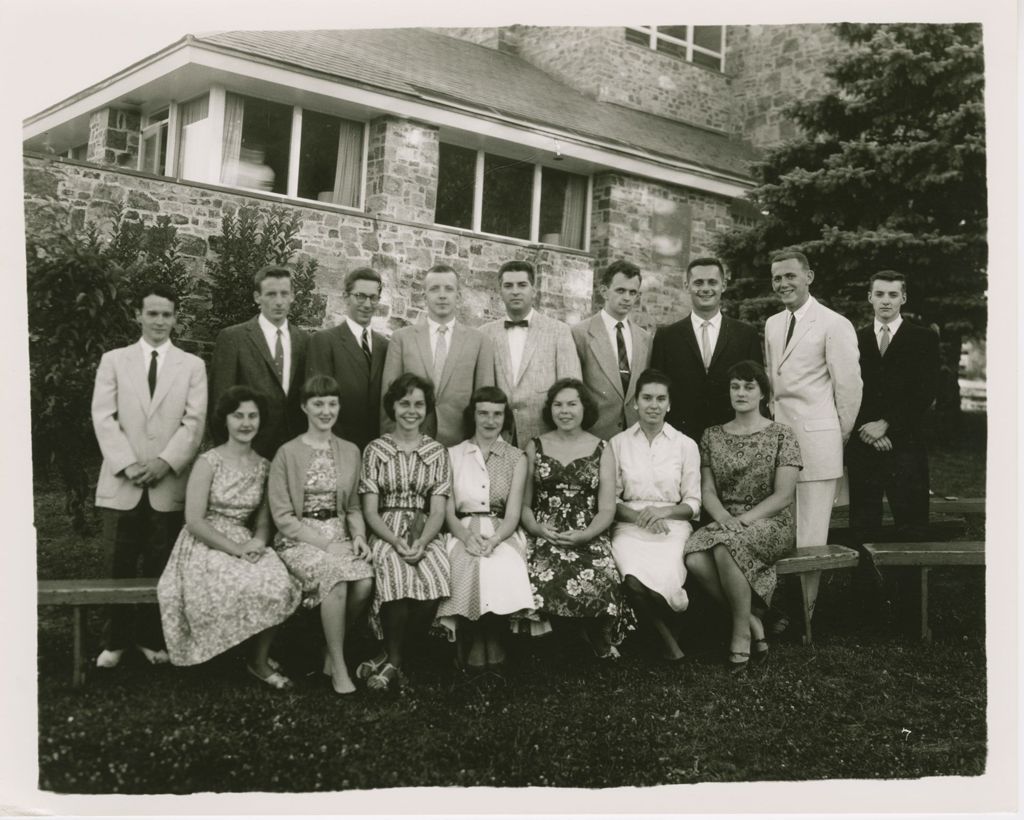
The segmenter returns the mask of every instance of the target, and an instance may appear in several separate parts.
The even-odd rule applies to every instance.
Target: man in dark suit
[[[346,276],[344,286],[346,319],[337,326],[316,332],[310,342],[307,369],[310,374],[319,373],[333,377],[341,387],[342,405],[334,430],[335,434],[357,445],[361,450],[380,434],[379,410],[382,390],[382,377],[389,341],[370,326],[382,293],[382,277],[372,268],[365,267],[353,270]]]
[[[267,265],[254,274],[254,300],[261,310],[257,316],[247,321],[222,330],[216,340],[210,370],[210,402],[214,405],[222,392],[232,385],[242,384],[260,392],[266,397],[267,409],[266,418],[261,418],[259,430],[252,446],[263,456],[271,460],[279,446],[305,429],[305,421],[300,409],[298,397],[306,372],[307,332],[289,325],[288,314],[294,298],[290,268],[279,265]]]
[[[672,382],[668,423],[697,442],[706,428],[729,420],[733,417],[726,374],[731,366],[741,361],[751,360],[763,365],[763,354],[758,331],[748,323],[722,316],[721,301],[725,285],[724,269],[720,260],[709,256],[692,260],[687,268],[686,285],[691,301],[692,312],[681,320],[656,330],[650,366],[668,375]]]
[[[901,317],[901,308],[907,298],[905,276],[895,271],[882,271],[871,276],[868,298],[874,310],[874,322],[858,330],[861,373],[864,385],[862,402],[846,452],[850,493],[850,521],[852,526],[869,528],[881,526],[883,492],[888,499],[896,526],[900,528],[917,528],[927,524],[929,508],[927,455],[924,437],[924,418],[935,397],[939,366],[938,338],[930,329],[912,324]]]

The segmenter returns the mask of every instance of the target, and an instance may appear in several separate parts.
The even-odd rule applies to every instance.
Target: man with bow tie
[[[533,307],[535,296],[535,270],[530,262],[513,260],[503,264],[498,271],[499,292],[508,318],[484,324],[480,329],[493,343],[495,366],[495,384],[509,396],[513,414],[512,443],[524,448],[529,441],[547,429],[541,417],[547,390],[559,379],[568,377],[581,378],[581,368],[569,325],[538,313]]]

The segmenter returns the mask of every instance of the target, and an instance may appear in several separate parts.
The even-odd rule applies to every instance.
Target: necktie
[[[434,352],[434,380],[435,388],[439,385],[443,371],[447,354],[447,345],[446,336],[447,326],[441,324],[437,331],[437,340]]]
[[[369,343],[369,332],[368,328],[364,328],[361,338],[361,345],[362,351],[368,362],[372,359],[372,355]]]
[[[879,350],[880,356],[884,356],[890,343],[890,330],[887,324],[883,324],[881,330],[881,334],[879,342]]]
[[[505,328],[508,329],[516,327],[528,328],[528,322],[525,318],[521,320],[505,320],[504,325]]]
[[[795,327],[796,320],[795,313],[791,313],[791,317],[786,336],[785,344],[784,345],[784,349],[787,347],[792,337]]]
[[[630,378],[630,368],[625,341],[623,333],[623,322],[616,322],[615,326],[616,330],[616,339],[618,358],[618,365],[620,378],[622,385],[623,395],[627,395]]]
[[[151,359],[148,371],[148,382],[150,397],[154,395],[157,378],[157,374],[158,352],[154,350],[151,353]]]
[[[279,380],[283,385],[284,381],[283,377],[284,369],[284,356],[282,336],[282,332],[279,328],[276,334],[276,338],[274,358],[274,365],[275,371]]]
[[[709,370],[712,352],[711,348],[709,331],[710,321],[703,321],[701,332],[701,343],[703,359],[703,363],[706,371]]]

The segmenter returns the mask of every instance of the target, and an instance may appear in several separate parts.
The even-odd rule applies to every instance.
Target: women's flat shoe
[[[155,650],[139,645],[137,647],[150,665],[161,665],[169,663],[169,655],[165,649]]]
[[[767,662],[769,653],[769,645],[767,639],[755,639],[752,643],[752,650],[750,654],[750,662],[751,666],[760,666]]]
[[[124,650],[120,649],[113,650],[105,649],[99,655],[96,660],[96,664],[97,668],[113,669],[120,663]]]
[[[272,671],[271,674],[265,677],[260,675],[246,663],[246,669],[248,673],[261,682],[269,687],[281,691],[293,689],[294,685],[289,678],[277,671]]]
[[[745,672],[748,666],[750,654],[749,652],[730,652],[727,664],[728,672],[731,677],[737,677]],[[734,657],[742,658],[742,660],[733,660]]]

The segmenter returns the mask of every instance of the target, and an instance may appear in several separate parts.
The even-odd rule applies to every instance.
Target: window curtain
[[[337,160],[335,177],[331,201],[335,204],[352,207],[358,207],[361,166],[361,154],[363,138],[363,124],[341,120],[340,122]]]
[[[205,95],[180,105],[179,114],[181,120],[180,143],[178,154],[178,164],[179,174],[182,179],[202,180],[206,177],[204,164],[206,160],[206,154],[204,140],[209,108],[209,95]]]
[[[225,108],[224,125],[222,137],[222,161],[220,177],[221,182],[228,185],[234,185],[238,183],[239,163],[242,139],[242,129],[245,103],[243,96],[228,92],[225,96]]]
[[[586,178],[570,173],[567,177],[563,207],[561,231],[561,243],[565,246],[579,249],[583,249],[583,237],[586,193],[587,183]]]

